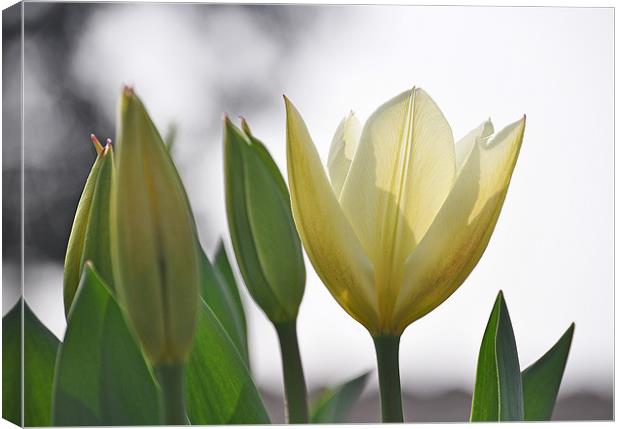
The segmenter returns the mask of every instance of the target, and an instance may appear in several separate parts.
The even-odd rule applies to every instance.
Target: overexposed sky
[[[384,101],[414,85],[424,88],[442,109],[457,139],[490,116],[497,130],[527,113],[524,142],[505,205],[487,251],[465,284],[444,304],[406,330],[401,345],[402,388],[424,394],[445,387],[472,388],[479,345],[496,293],[502,288],[509,307],[523,369],[545,352],[574,320],[577,326],[562,391],[583,387],[605,392],[612,387],[613,361],[613,9],[554,8],[366,6],[283,7],[282,17],[270,23],[248,9],[199,6],[208,12],[198,14],[188,5],[110,5],[92,16],[75,31],[80,42],[72,63],[74,84],[93,93],[102,114],[114,119],[117,96],[122,83],[133,83],[162,130],[173,120],[180,124],[176,156],[195,210],[204,246],[212,252],[220,235],[229,243],[224,206],[220,117],[223,112],[246,117],[256,135],[265,142],[282,171],[286,172],[283,93],[290,97],[302,114],[324,161],[338,121],[352,108],[362,120]],[[337,305],[307,263],[308,281],[298,323],[301,350],[309,388],[330,384],[376,366],[371,337]],[[281,371],[275,331],[245,293],[249,317],[252,366],[259,384],[280,390]],[[32,305],[44,321],[60,336],[63,331],[61,267],[47,265],[29,274],[32,283],[61,279]]]

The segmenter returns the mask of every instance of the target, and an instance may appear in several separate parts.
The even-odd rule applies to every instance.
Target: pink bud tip
[[[90,135],[90,139],[96,150],[97,154],[101,154],[103,151],[103,147],[100,142],[95,135],[96,134],[91,133]]]

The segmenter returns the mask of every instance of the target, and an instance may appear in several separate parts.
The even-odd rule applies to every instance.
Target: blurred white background
[[[203,244],[212,253],[219,237],[224,237],[231,256],[223,193],[221,114],[246,117],[255,135],[264,141],[282,171],[286,173],[283,92],[297,105],[324,160],[335,128],[349,109],[365,119],[383,102],[413,85],[423,87],[442,109],[457,139],[490,116],[497,129],[527,113],[525,139],[502,214],[484,257],[462,287],[441,306],[406,330],[400,350],[403,390],[427,395],[448,388],[472,389],[480,340],[498,289],[505,292],[523,369],[545,352],[574,320],[576,331],[561,392],[565,394],[581,389],[610,396],[613,382],[613,150],[613,9],[521,7],[293,6],[235,7],[175,5],[102,5],[68,30],[76,40],[64,84],[88,96],[105,123],[114,123],[117,96],[123,83],[133,84],[163,132],[172,121],[179,124],[175,155],[198,220]],[[335,383],[376,366],[371,337],[335,303],[307,262],[308,280],[299,318],[300,346],[309,389]],[[55,104],[64,95],[46,71],[45,56],[54,55],[35,32],[26,33],[26,164],[36,168],[56,150],[71,152],[74,145],[86,145],[89,132],[113,136],[114,129],[70,129],[75,143],[53,139],[57,131],[69,123]],[[64,328],[61,264],[43,261],[26,272],[26,298],[44,322],[62,339]],[[279,393],[282,384],[276,332],[243,290],[248,316],[253,371],[260,387]],[[25,12],[35,15],[45,6],[27,2]],[[375,375],[368,385],[375,389]]]

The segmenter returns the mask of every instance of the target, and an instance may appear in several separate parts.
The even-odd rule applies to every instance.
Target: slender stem
[[[279,338],[282,360],[284,384],[286,399],[286,411],[288,423],[308,423],[308,410],[306,386],[303,369],[300,356],[296,327],[296,320],[289,322],[274,323]]]
[[[390,335],[382,335],[373,338],[376,350],[380,390],[381,402],[382,422],[404,422],[403,414],[399,368],[399,350],[400,336]]]
[[[184,368],[183,364],[162,364],[154,368],[160,387],[160,402],[161,424],[168,425],[188,425],[188,420],[186,414],[184,394]]]

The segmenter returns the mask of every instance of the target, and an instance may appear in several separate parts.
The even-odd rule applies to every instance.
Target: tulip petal
[[[112,267],[110,243],[110,231],[109,210],[112,180],[114,173],[114,159],[112,145],[108,144],[104,149],[101,156],[103,157],[97,180],[97,185],[93,194],[88,224],[85,235],[83,252],[81,261],[82,267],[88,260],[97,266],[98,272],[104,281],[111,289],[114,292],[113,272]]]
[[[197,322],[200,273],[193,215],[180,177],[164,142],[145,110],[143,111],[151,127],[151,146],[144,153],[146,171],[151,187],[150,203],[156,229],[153,233],[157,236],[159,253],[158,257],[167,262],[161,274],[163,303],[166,320],[168,351],[171,359],[177,359],[176,355],[185,356],[189,353]],[[182,281],[183,285],[178,284]]]
[[[64,267],[63,292],[65,316],[68,315],[74,297],[78,287],[83,265],[83,255],[84,245],[93,196],[95,192],[98,176],[103,159],[103,155],[98,154],[87,179],[78,204],[73,224],[71,230],[65,258]]]
[[[495,135],[476,144],[460,172],[454,187],[430,228],[422,241],[407,259],[405,270],[406,282],[401,289],[394,315],[396,330],[403,330],[411,323],[431,311],[449,297],[464,281],[478,262],[487,246],[501,210],[520,149],[524,133],[525,117],[508,126]]]
[[[378,108],[368,120],[363,130],[360,142],[340,197],[340,204],[363,246],[374,264],[376,273],[376,284],[381,314],[389,318],[402,280],[404,262],[431,224],[453,184],[455,173],[455,159],[452,132],[442,113],[432,99],[423,90],[414,88],[399,95]]]
[[[183,361],[189,352],[198,314],[200,273],[193,216],[177,170],[160,135],[139,98],[130,90],[125,90],[121,99],[120,111],[121,117],[118,141],[117,174],[114,180],[111,219],[114,276],[118,294],[151,363]]]
[[[372,332],[378,325],[378,316],[373,282],[374,274],[372,265],[355,235],[354,231],[341,210],[302,117],[290,101],[285,98],[287,122],[287,153],[288,175],[294,220],[307,253],[318,275],[339,304],[354,318]]]
[[[112,204],[110,215],[112,254],[115,283],[119,300],[123,305],[148,357],[153,361],[159,359],[164,352],[164,315],[161,278],[158,272],[150,268],[158,263],[157,245],[154,232],[155,228],[154,215],[150,206],[149,196],[144,190],[152,187],[145,177],[146,162],[141,161],[145,158],[142,141],[146,132],[140,106],[134,97],[122,96],[120,105],[121,125],[116,139],[117,145],[116,169],[117,174],[114,178]],[[150,311],[131,311],[132,308],[140,306]],[[141,287],[124,287],[124,283]],[[120,262],[131,261],[132,266]]]
[[[490,119],[489,119],[478,126],[461,139],[455,144],[455,149],[456,171],[459,172],[465,163],[478,139],[482,140],[492,135],[494,131],[493,125]]]
[[[353,112],[350,112],[340,123],[332,140],[327,164],[328,168],[329,176],[335,195],[339,198],[345,180],[347,176],[356,150],[358,145],[361,133],[361,124]]]

